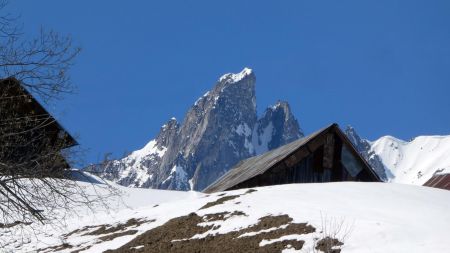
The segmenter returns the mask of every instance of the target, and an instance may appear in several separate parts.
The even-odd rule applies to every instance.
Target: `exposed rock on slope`
[[[266,110],[261,119],[257,120],[255,89],[256,78],[251,69],[246,68],[239,73],[222,75],[213,89],[200,97],[188,111],[184,121],[180,124],[173,118],[161,128],[160,134],[143,148],[122,159],[111,161],[103,165],[92,166],[90,170],[96,172],[102,177],[125,186],[183,190],[202,190],[241,160],[278,147],[303,136],[302,132],[287,103],[281,101]]]
[[[295,140],[303,136],[298,123],[291,111],[289,104],[283,101],[278,101],[274,106],[267,108],[265,112],[255,125],[252,140],[253,145],[256,154],[261,154]]]
[[[233,249],[237,252],[291,252],[296,249],[301,252],[340,252],[347,253],[400,252],[416,253],[421,252],[447,252],[450,247],[448,232],[450,225],[450,191],[408,185],[341,182],[323,184],[292,184],[253,188],[250,194],[248,189],[209,194],[118,187],[125,192],[122,198],[107,198],[108,210],[102,205],[89,206],[96,212],[87,211],[86,207],[77,207],[77,215],[68,216],[64,226],[52,227],[41,225],[32,230],[31,225],[0,230],[0,239],[5,252],[37,252],[62,251],[94,253],[110,250],[137,252],[229,252]],[[80,187],[88,187],[90,194],[100,194],[86,183],[81,183]],[[331,235],[345,244],[341,248],[337,241],[326,240]],[[58,215],[66,214],[63,209]],[[99,193],[108,194],[105,189]],[[323,249],[327,245],[332,249]]]
[[[344,132],[350,140],[357,150],[362,156],[371,166],[380,178],[384,181],[388,181],[388,175],[391,175],[389,170],[383,163],[380,157],[372,150],[371,143],[367,140],[363,139],[359,136],[354,128],[348,125]]]

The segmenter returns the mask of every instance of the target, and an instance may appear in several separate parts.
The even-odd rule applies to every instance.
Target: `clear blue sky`
[[[88,148],[87,161],[99,160],[105,152],[112,152],[116,155],[139,148],[156,135],[161,125],[173,116],[180,120],[196,99],[213,86],[218,77],[224,73],[240,71],[245,65],[255,70],[257,78],[257,102],[259,113],[279,99],[288,100],[305,133],[309,133],[332,122],[337,122],[342,126],[352,124],[362,136],[372,140],[387,134],[406,139],[419,135],[450,134],[450,1],[379,0],[281,1],[92,1],[15,0],[10,3],[9,10],[22,16],[25,32],[32,35],[42,26],[72,36],[83,49],[71,73],[79,92],[57,103],[56,108],[51,108],[70,132],[79,134],[81,147]]]

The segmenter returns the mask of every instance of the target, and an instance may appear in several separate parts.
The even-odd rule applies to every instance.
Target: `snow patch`
[[[286,235],[276,239],[270,239],[268,240],[264,239],[260,242],[259,246],[261,247],[278,242],[284,241],[287,240],[294,240],[301,241],[301,240],[305,241],[309,239],[310,235],[306,234],[293,234],[291,235]]]
[[[209,94],[211,92],[207,91],[209,92],[206,92],[203,96],[199,98],[195,101],[194,106],[198,105],[198,104],[201,100],[206,98]]]
[[[187,178],[187,174],[183,168],[183,167],[176,165],[174,165],[171,170],[170,174],[169,175],[162,183],[163,184],[172,179],[176,180],[175,181],[176,189],[182,189],[182,186],[188,181]]]
[[[249,154],[254,154],[254,148],[252,143],[253,142],[249,141],[246,137],[244,141],[244,146],[249,152]]]
[[[255,126],[252,137],[252,143],[255,149],[256,156],[257,155],[262,154],[268,151],[269,151],[269,146],[268,146],[272,139],[274,129],[273,124],[271,121],[267,126],[263,129],[261,135],[260,133],[259,135],[257,130],[259,126],[258,124],[256,125]]]
[[[162,158],[167,150],[167,147],[158,147],[156,140],[152,140],[141,149],[133,152],[128,156],[119,161],[124,164],[124,169],[120,173],[119,180],[129,177],[134,177],[135,184],[129,186],[131,187],[135,186],[140,187],[149,180],[153,180],[153,174],[150,174],[148,167],[145,166],[145,164],[153,159],[158,159]],[[118,161],[114,161],[114,163],[120,163]]]
[[[190,190],[193,191],[194,187],[193,178],[192,178],[188,181],[190,188]]]
[[[246,136],[247,137],[251,135],[252,133],[251,129],[249,127],[246,123],[242,123],[244,124],[239,124],[236,129],[235,131],[238,135],[242,136]]]
[[[252,69],[245,67],[241,72],[236,74],[234,73],[228,73],[224,75],[219,78],[219,82],[224,82],[229,84],[236,83],[240,81],[252,73]]]
[[[244,136],[244,147],[248,150],[250,154],[254,154],[254,148],[252,142],[249,137],[252,135],[252,131],[248,125],[246,124],[248,123],[242,123],[238,125],[234,131],[240,136]],[[230,145],[234,147],[236,146],[231,142],[229,142]]]
[[[164,156],[165,153],[167,149],[166,147],[159,148],[158,149],[156,140],[152,140],[141,149],[136,151],[135,151],[130,154],[129,158],[136,160],[138,160],[142,159],[142,157],[154,154],[160,157]]]
[[[262,233],[266,233],[280,229],[285,229],[290,224],[286,224],[278,227],[273,227],[268,229],[264,229],[256,232],[248,232],[243,234],[239,236],[238,237],[238,238],[245,237],[249,237],[257,235]]]

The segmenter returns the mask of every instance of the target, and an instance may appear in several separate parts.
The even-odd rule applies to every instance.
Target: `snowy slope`
[[[434,173],[445,170],[450,171],[450,136],[419,136],[409,142],[401,140],[391,136],[385,136],[371,143],[371,150],[375,152],[381,159],[384,165],[390,170],[386,173],[390,182],[410,184],[423,185],[427,180],[431,178]]]
[[[128,243],[139,235],[158,227],[162,227],[170,219],[194,212],[199,216],[204,217],[208,214],[239,211],[245,214],[203,223],[199,226],[216,225],[207,231],[182,240],[193,240],[213,234],[216,236],[244,229],[257,223],[259,218],[270,215],[274,216],[286,214],[296,223],[306,223],[316,228],[315,232],[300,234],[292,232],[274,240],[260,240],[260,246],[288,239],[305,241],[301,252],[311,252],[316,238],[322,238],[324,233],[331,234],[338,230],[335,236],[343,241],[342,252],[446,252],[450,247],[448,232],[450,225],[450,192],[438,189],[409,185],[382,183],[364,183],[344,182],[346,183],[294,184],[255,188],[255,192],[247,193],[247,189],[207,195],[193,192],[175,192],[145,189],[121,188],[126,191],[134,191],[131,195],[135,200],[125,198],[125,202],[135,202],[133,209],[120,208],[109,214],[102,213],[68,221],[68,227],[58,230],[47,228],[46,233],[39,233],[36,238],[30,237],[28,243],[17,248],[9,247],[12,252],[24,252],[47,248],[46,252],[50,252],[49,247],[61,245],[71,245],[66,249],[60,248],[63,253],[85,248],[85,252],[101,252],[105,250],[117,248]],[[119,232],[124,234],[108,241],[100,238],[106,234],[88,235],[97,227],[91,227],[81,232],[75,232],[67,236],[62,235],[75,229],[104,224],[118,225],[126,223],[132,218],[146,222],[123,229]],[[236,196],[221,204],[201,209],[206,204],[228,196]],[[267,228],[257,232],[247,233],[246,237],[266,233],[281,228]],[[282,252],[296,252],[292,248]],[[0,238],[5,237],[7,233],[0,233]],[[145,247],[139,244],[137,248]],[[341,229],[336,229],[341,224]]]
[[[30,226],[18,226],[8,229],[0,228],[0,253],[7,252],[34,252],[38,248],[44,248],[51,244],[61,244],[62,240],[62,235],[79,227],[88,226],[95,224],[105,224],[123,217],[130,216],[138,209],[144,207],[149,207],[166,202],[192,198],[198,196],[200,193],[149,189],[124,187],[111,182],[110,184],[117,192],[108,190],[106,185],[102,183],[89,183],[86,181],[95,182],[105,182],[100,178],[87,174],[79,177],[83,180],[78,182],[80,186],[84,188],[87,195],[98,195],[103,196],[104,203],[97,201],[93,203],[88,207],[84,206],[80,206],[68,213],[61,209],[60,215],[53,220],[49,220],[47,225],[33,224]],[[60,218],[65,216],[65,220]]]
[[[135,186],[142,187],[144,183],[152,179],[153,175],[147,171],[150,169],[146,166],[146,162],[149,161],[160,160],[164,155],[167,149],[166,147],[158,147],[156,140],[152,140],[141,149],[134,151],[128,156],[122,159],[120,162],[116,161],[112,161],[112,163],[120,164],[120,163],[124,164],[124,169],[120,171],[119,177],[117,181],[120,182],[123,180],[128,180],[129,178],[133,178]]]

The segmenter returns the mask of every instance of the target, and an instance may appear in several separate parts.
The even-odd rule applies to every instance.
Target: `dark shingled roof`
[[[437,188],[443,189],[450,190],[450,174],[436,174],[425,183],[424,186],[432,187]]]
[[[22,115],[32,118],[35,117],[46,118],[49,123],[46,126],[47,129],[51,129],[53,132],[57,132],[63,135],[64,140],[64,144],[63,148],[68,148],[79,144],[52,115],[21,85],[21,82],[14,78],[7,78],[5,79],[0,79],[0,89],[2,89],[2,95],[5,101],[8,98],[13,99],[17,99],[11,102],[14,103],[21,103],[19,108],[20,108]]]
[[[262,174],[306,144],[318,136],[334,128],[340,137],[351,147],[354,154],[359,157],[368,168],[371,168],[355,149],[344,133],[340,130],[337,124],[332,124],[315,132],[305,137],[258,156],[252,157],[242,161],[228,172],[205,189],[204,192],[213,192],[224,191],[238,184],[256,176]],[[373,170],[371,170],[375,177],[375,178],[379,179]]]

